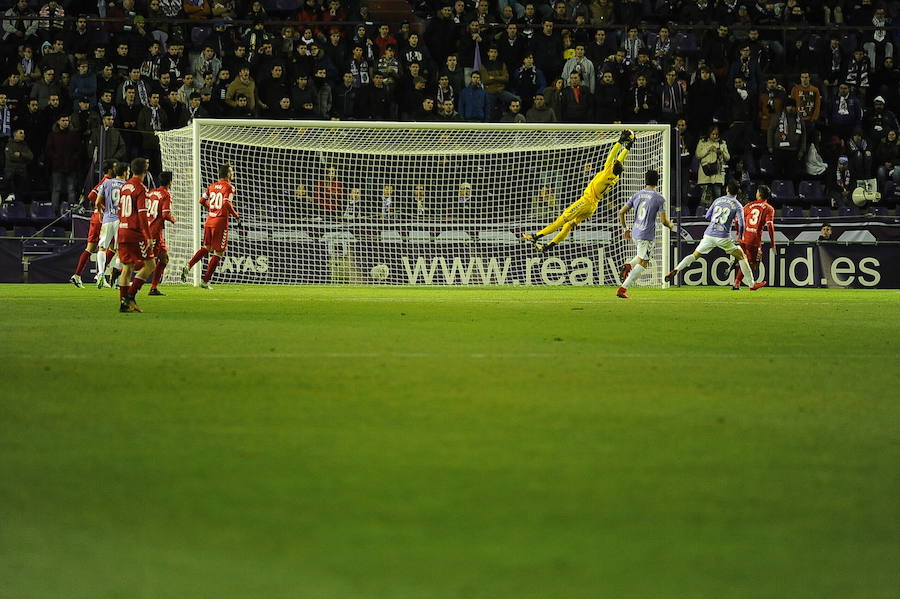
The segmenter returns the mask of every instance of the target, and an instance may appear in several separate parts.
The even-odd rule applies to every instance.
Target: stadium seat
[[[22,225],[13,227],[13,237],[24,237],[28,238],[34,236],[36,232],[36,228],[32,226]]]
[[[801,181],[798,190],[798,196],[806,203],[812,205],[823,204],[827,204],[827,199],[821,182],[817,181]]]
[[[859,216],[860,212],[858,207],[854,205],[841,206],[838,212],[838,216],[843,217],[848,217]]]
[[[32,221],[49,221],[55,219],[55,213],[53,209],[52,203],[46,202],[32,202],[30,212],[30,217]]]
[[[680,32],[674,35],[674,40],[679,52],[689,57],[695,57],[699,52],[700,48],[697,36],[691,32]]]
[[[846,32],[841,34],[840,39],[840,43],[841,49],[845,56],[851,55],[858,47],[857,35],[852,32]]]
[[[810,217],[813,218],[825,218],[823,219],[831,218],[832,214],[831,209],[827,206],[822,206],[814,205],[810,207]]]
[[[432,241],[430,232],[422,230],[411,230],[408,234],[408,242],[413,243],[429,243]]]
[[[815,230],[813,231],[802,231],[795,237],[794,242],[813,242],[817,241],[820,235],[820,231]]]
[[[23,223],[27,221],[27,216],[25,206],[22,202],[11,202],[0,205],[0,220],[6,221],[11,224]]]
[[[768,178],[772,175],[774,166],[773,165],[773,157],[769,154],[764,154],[760,159],[758,167],[759,172],[764,178]]]
[[[794,205],[786,204],[782,206],[782,218],[803,218],[804,216],[802,207]]]
[[[466,243],[471,242],[471,237],[466,231],[443,231],[435,238],[435,243]]]
[[[886,182],[882,196],[881,203],[896,205],[900,202],[900,186],[898,186],[892,181]]]
[[[69,234],[66,228],[58,226],[53,226],[45,229],[42,234],[42,237],[46,238],[57,239],[65,239],[69,238]]]
[[[772,180],[771,187],[773,198],[773,203],[777,203],[777,205],[794,204],[796,203],[797,195],[796,195],[793,182],[789,180]]]
[[[398,231],[394,230],[386,230],[381,232],[380,237],[380,241],[384,243],[403,243],[403,238],[402,234]]]
[[[509,243],[514,244],[519,242],[519,239],[511,231],[505,230],[496,230],[494,231],[481,231],[478,236],[479,242],[492,243]]]
[[[5,237],[9,234],[6,228],[4,227],[0,227],[0,237]]]
[[[889,212],[887,206],[879,204],[873,207],[873,212],[875,216],[882,217],[887,217]]]

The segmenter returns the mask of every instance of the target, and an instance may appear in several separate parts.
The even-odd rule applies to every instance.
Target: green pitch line
[[[613,288],[418,288],[218,287],[210,293],[187,287],[166,287],[167,298],[139,297],[144,314],[117,314],[117,293],[72,286],[0,286],[0,376],[0,598],[510,598],[893,598],[900,587],[898,404],[898,291],[764,290],[754,293],[717,288],[630,290],[631,301],[615,299]]]

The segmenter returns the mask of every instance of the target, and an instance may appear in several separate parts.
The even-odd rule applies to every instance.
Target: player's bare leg
[[[169,261],[168,252],[161,252],[158,258],[156,267],[153,272],[152,277],[151,289],[147,294],[151,296],[164,296],[165,294],[159,291],[158,286],[162,278],[165,269]]]
[[[211,291],[213,288],[210,281],[224,253],[221,251],[216,251],[211,259],[205,272],[200,287]]]

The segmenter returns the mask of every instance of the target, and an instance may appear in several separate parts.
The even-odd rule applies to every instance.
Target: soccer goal
[[[644,173],[652,167],[662,175],[659,189],[668,200],[671,187],[668,125],[627,125],[637,136],[619,183],[602,201],[594,216],[577,227],[566,241],[545,254],[519,239],[520,233],[537,231],[554,220],[568,204],[578,199],[626,125],[588,125],[340,122],[197,119],[189,127],[160,134],[164,168],[173,171],[173,210],[179,222],[167,229],[167,242],[174,265],[182,265],[200,245],[203,223],[198,198],[205,187],[216,180],[219,165],[228,161],[234,168],[235,204],[244,226],[230,230],[228,250],[216,274],[216,281],[227,283],[276,284],[507,285],[619,285],[621,267],[633,254],[633,243],[623,239],[615,212],[644,182]],[[669,256],[669,230],[658,224],[655,255],[639,285],[661,287]],[[167,276],[172,283],[179,269],[169,268]],[[197,283],[201,267],[192,273]]]

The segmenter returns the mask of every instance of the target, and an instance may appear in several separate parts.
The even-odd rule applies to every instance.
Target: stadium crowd
[[[721,192],[727,174],[749,188],[754,182],[818,180],[832,208],[849,207],[855,180],[875,178],[888,196],[900,186],[900,145],[896,112],[900,106],[900,73],[894,57],[900,46],[900,31],[895,26],[900,2],[878,3],[872,0],[591,0],[520,2],[513,0],[456,0],[452,4],[412,3],[417,19],[399,24],[381,23],[364,2],[335,0],[123,0],[92,2],[82,0],[17,1],[4,7],[0,56],[0,142],[4,147],[2,189],[24,202],[49,191],[54,210],[79,198],[88,175],[105,158],[151,157],[151,173],[161,170],[156,132],[182,127],[199,117],[236,118],[505,122],[671,123],[685,174],[682,194],[706,205]]]

